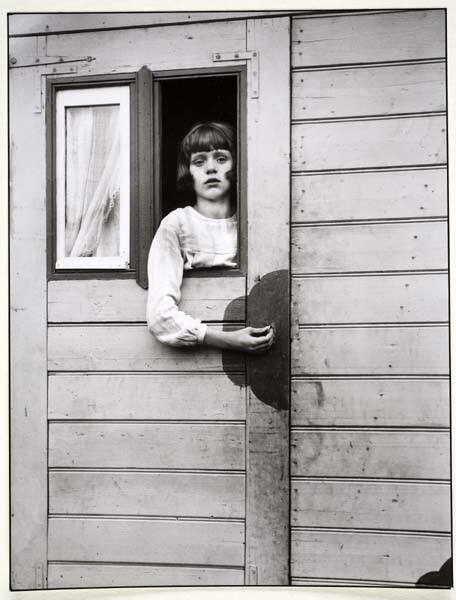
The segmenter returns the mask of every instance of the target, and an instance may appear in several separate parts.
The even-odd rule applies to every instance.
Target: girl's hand
[[[207,329],[203,344],[223,349],[245,352],[253,354],[261,354],[269,350],[269,349],[274,342],[275,334],[273,326],[269,325],[261,328],[248,327],[234,331],[222,331],[210,328]]]
[[[274,342],[275,333],[273,327],[271,325],[260,328],[248,327],[236,331],[230,332],[231,340],[231,346],[233,350],[243,351],[254,354],[260,354],[268,351]]]

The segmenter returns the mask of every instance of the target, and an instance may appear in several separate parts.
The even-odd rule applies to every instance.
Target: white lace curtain
[[[66,194],[65,255],[72,257],[105,256],[119,256],[120,147],[119,106],[94,106],[92,107],[72,107],[66,109]]]

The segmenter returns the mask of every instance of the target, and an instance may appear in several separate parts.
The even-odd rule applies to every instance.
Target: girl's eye
[[[218,162],[223,163],[225,163],[227,160],[227,158],[223,156],[217,158]]]
[[[199,166],[198,167],[203,165],[203,160],[199,159],[198,160],[194,160],[193,163],[195,166]]]

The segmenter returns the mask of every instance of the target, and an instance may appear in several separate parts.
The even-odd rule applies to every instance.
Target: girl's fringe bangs
[[[213,150],[222,149],[231,151],[233,154],[234,148],[234,139],[231,139],[227,132],[211,126],[204,126],[190,133],[184,143],[184,151],[187,156],[188,161],[191,154],[198,152],[208,152]]]

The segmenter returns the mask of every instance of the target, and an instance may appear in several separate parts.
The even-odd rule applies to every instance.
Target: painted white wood
[[[134,279],[92,280],[56,280],[48,282],[48,322],[85,322],[146,321],[146,311],[147,291],[140,288]],[[216,321],[243,321],[245,317],[245,277],[183,277],[181,309],[185,312],[203,320]]]
[[[50,563],[48,567],[48,585],[49,589],[58,588],[87,588],[110,587],[131,587],[134,581],[135,586],[145,587],[158,586],[178,586],[243,585],[244,577],[243,569],[204,567],[176,566],[159,565],[161,566],[94,563]]]
[[[391,223],[333,226],[295,227],[292,231],[292,268],[294,273],[326,273],[370,271],[389,271],[435,269],[445,269],[447,265],[447,224],[444,220],[435,222]]]
[[[322,174],[301,176],[296,174],[292,179],[292,218],[293,222],[306,221],[328,221],[366,219],[408,218],[418,217],[443,216],[447,215],[447,173],[445,168],[427,169],[419,170]]]
[[[246,388],[235,384],[224,374],[186,374],[152,375],[114,373],[109,375],[99,374],[61,374],[49,376],[48,415],[50,419],[200,419],[244,420],[246,413]]]
[[[392,61],[412,59],[439,58],[445,56],[445,10],[417,10],[383,14],[345,15],[316,19],[297,18],[293,20],[292,66],[325,65]]]
[[[351,374],[376,375],[444,375],[448,374],[448,328],[443,326],[425,327],[355,327],[300,329],[297,336],[292,340],[292,373],[296,375],[300,374],[345,375]]]
[[[172,515],[173,519],[122,520],[106,519],[81,519],[80,531],[69,531],[68,538],[78,537],[81,555],[65,555],[68,541],[55,533],[53,517],[49,524],[50,560],[168,563],[180,581],[186,577],[178,572],[183,562],[195,564],[207,582],[213,577],[205,573],[204,564],[244,567],[244,524],[212,521],[181,522],[182,517],[244,516],[245,486],[243,474],[225,474],[227,470],[245,471],[245,424],[207,423],[203,420],[245,419],[244,357],[204,347],[176,349],[158,343],[145,325],[145,292],[132,281],[85,281],[50,282],[50,322],[76,324],[49,328],[50,371],[79,371],[50,377],[50,415],[86,419],[81,423],[52,421],[49,426],[51,466],[61,465],[69,470],[81,464],[93,469],[114,467],[121,473],[81,471],[74,480],[75,470],[61,486],[60,499],[68,490],[75,490],[66,506],[115,514]],[[71,60],[82,52],[95,60],[78,64],[78,75],[130,72],[146,65],[153,70],[213,68],[213,53],[246,49],[246,21],[145,29],[107,31],[47,37],[47,56]],[[205,278],[185,279],[182,308],[194,316],[211,321],[243,321],[245,317],[245,278]],[[171,381],[161,372],[153,383],[138,371],[173,371]],[[162,582],[177,583],[163,565],[157,565]],[[105,575],[92,569],[92,582],[98,585]],[[135,583],[124,570],[118,578],[128,585]],[[219,471],[223,473],[185,473],[185,469]],[[222,372],[236,370],[236,384]],[[54,476],[63,477],[62,469],[50,473],[52,484]],[[234,569],[233,576],[242,577],[243,568]],[[220,573],[214,581],[231,582]],[[87,371],[111,371],[87,376]],[[73,527],[76,517],[70,517],[67,526]],[[162,419],[166,422],[150,423],[147,419]],[[53,507],[58,498],[54,493],[50,499]],[[231,485],[220,477],[235,478]]]
[[[297,123],[292,126],[292,170],[306,171],[338,169],[430,165],[446,163],[446,124],[445,117],[440,115],[400,117],[381,119],[345,121],[331,121],[316,123]]]
[[[259,98],[249,100],[247,115],[247,154],[248,174],[247,187],[248,267],[247,286],[249,293],[264,275],[276,271],[289,270],[289,241],[290,137],[289,133],[290,77],[289,61],[290,18],[247,21],[247,50],[259,52]],[[249,391],[247,425],[246,585],[289,585],[289,484],[288,480],[289,446],[289,411],[277,409],[258,398],[251,386]],[[255,311],[260,310],[262,318],[285,323],[282,335],[288,335],[287,315],[267,314],[266,299],[257,307],[247,300],[247,316],[250,324],[263,325]],[[288,358],[288,347],[283,347],[283,351]],[[282,293],[288,294],[286,283]],[[279,363],[274,363],[276,370]]]
[[[203,565],[218,565],[242,566],[244,562],[244,524],[236,522],[204,521],[153,520],[126,518],[99,519],[95,518],[49,518],[49,560],[118,562],[139,563],[173,563]]]
[[[367,430],[339,430],[339,431],[295,429],[291,431],[292,449],[291,471],[293,475],[325,477],[365,477],[426,479],[448,479],[450,475],[449,465],[450,447],[450,437],[448,431],[419,431],[397,430],[389,431]]]
[[[46,571],[47,540],[46,535],[47,495],[47,435],[46,404],[47,390],[46,361],[46,178],[44,146],[45,142],[44,115],[34,115],[33,93],[39,76],[18,70],[10,72],[9,82],[10,118],[9,172],[10,182],[10,362],[10,400],[11,536],[11,588],[15,590],[43,588]]]
[[[49,514],[123,515],[245,518],[245,476],[240,474],[169,473],[82,471],[50,471],[49,476]]]
[[[294,72],[292,78],[293,91],[292,102],[292,119],[298,119],[346,117],[368,115],[383,115],[420,112],[442,111],[446,109],[445,63],[430,63],[432,64],[396,65],[350,69],[340,69],[321,71]]]
[[[318,527],[388,529],[418,531],[449,532],[451,527],[450,484],[416,483],[407,483],[319,480],[293,480],[292,485],[292,501],[291,526]]]
[[[82,35],[75,33],[47,37],[47,54],[69,60],[73,57],[81,55],[83,39],[83,54],[95,58],[91,62],[78,64],[78,74],[134,71],[144,65],[154,70],[181,69],[191,69],[213,66],[212,57],[214,52],[228,52],[245,49],[246,24],[245,20],[238,20],[204,24],[178,25],[170,27],[128,29],[124,30],[110,30],[88,32]]]
[[[15,14],[9,16],[9,32],[10,36],[38,33],[48,34],[55,32],[68,32],[80,30],[101,29],[120,27],[142,27],[164,25],[174,23],[186,23],[190,24],[196,21],[207,21],[229,19],[244,19],[259,16],[268,16],[274,14],[280,15],[280,11],[234,11],[224,12],[220,11],[210,12],[176,12],[140,12],[68,13]]]
[[[167,346],[157,341],[144,325],[96,326],[60,326],[50,327],[48,331],[48,363],[50,371],[73,370],[105,370],[186,371],[198,371],[243,370],[245,358],[235,353],[222,353],[218,350],[202,346],[178,348]]]
[[[398,426],[421,427],[449,427],[449,414],[450,408],[448,380],[428,379],[405,380],[401,379],[324,379],[320,380],[292,380],[292,404],[291,425],[338,426]]]
[[[322,578],[327,577],[330,572],[333,578],[381,580],[392,582],[407,582],[414,583],[423,575],[431,571],[438,571],[451,554],[451,539],[447,536],[426,536],[397,534],[387,535],[370,533],[311,531],[292,531],[292,575]]]
[[[437,321],[448,321],[448,276],[444,274],[428,274],[331,277],[316,277],[294,278],[292,284],[292,304],[294,317],[302,324],[321,323],[397,323]]]
[[[120,422],[86,422],[74,423],[50,422],[49,427],[49,467],[88,467],[186,469],[216,469],[243,470],[245,466],[245,425],[215,424],[168,423]]]
[[[130,227],[130,103],[129,86],[111,86],[105,87],[63,90],[58,91],[56,95],[56,237],[56,248],[57,252],[56,269],[129,269]],[[119,232],[119,256],[90,257],[80,256],[74,257],[66,256],[65,247],[65,233],[66,215],[68,158],[67,145],[67,109],[74,107],[112,105],[119,106],[120,154]]]
[[[401,587],[408,588],[416,586],[414,582],[396,582],[392,583],[387,581],[377,581],[367,580],[359,578],[355,579],[315,578],[309,577],[291,577],[291,586],[314,586],[345,587]]]

